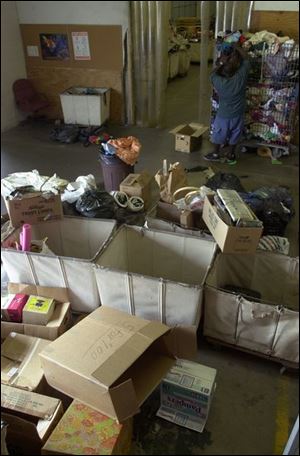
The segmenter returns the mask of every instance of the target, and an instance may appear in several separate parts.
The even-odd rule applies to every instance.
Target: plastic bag
[[[137,161],[140,153],[141,145],[138,139],[132,136],[109,140],[108,143],[115,147],[116,151],[116,155],[124,162],[129,165],[134,165]]]
[[[96,189],[96,182],[94,176],[90,174],[86,176],[80,176],[75,180],[77,181],[69,183],[61,197],[62,202],[67,202],[72,204],[72,203],[76,202],[81,195],[86,191],[89,190]]]
[[[76,210],[82,215],[86,217],[97,218],[103,218],[108,219],[114,217],[114,213],[115,205],[114,198],[108,193],[104,191],[94,190],[87,190],[83,195],[78,198],[76,205]]]
[[[55,256],[55,252],[54,254],[48,246],[47,243],[47,239],[42,239],[44,240],[32,240],[31,243],[31,252],[38,253],[42,254],[47,255]]]
[[[245,192],[245,190],[241,183],[239,178],[236,175],[229,173],[218,172],[206,182],[206,187],[208,187],[213,190],[222,189],[230,189],[235,190],[239,193],[241,193]]]
[[[256,215],[263,223],[264,229],[263,234],[266,235],[278,236],[283,237],[288,223],[294,215],[293,202],[292,198],[288,190],[282,187],[262,187],[252,192],[240,194],[243,199],[250,207]]]
[[[50,133],[50,136],[49,134],[51,140],[69,144],[77,142],[79,138],[80,133],[80,129],[78,126],[74,125],[62,125],[64,126],[59,126],[54,128]]]

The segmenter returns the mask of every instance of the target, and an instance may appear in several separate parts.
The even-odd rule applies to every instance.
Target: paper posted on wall
[[[91,57],[89,43],[88,32],[72,32],[72,38],[74,54],[74,59],[77,60],[91,60]]]

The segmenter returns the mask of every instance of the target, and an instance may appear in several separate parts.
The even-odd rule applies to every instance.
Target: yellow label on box
[[[38,296],[30,296],[24,308],[25,311],[29,311],[41,313],[46,314],[50,311],[49,310],[53,304],[54,300],[49,298],[46,298]]]

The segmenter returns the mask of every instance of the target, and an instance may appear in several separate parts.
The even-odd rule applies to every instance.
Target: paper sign
[[[38,57],[39,55],[39,50],[38,46],[27,46],[27,55],[30,57]]]
[[[91,60],[90,50],[89,45],[88,32],[72,32],[72,36],[74,55],[74,59],[77,60]]]

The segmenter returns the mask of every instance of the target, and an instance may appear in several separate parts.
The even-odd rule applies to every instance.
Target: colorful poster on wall
[[[88,32],[72,32],[72,38],[74,54],[74,59],[77,60],[91,60],[90,50],[89,43]]]
[[[40,40],[41,46],[42,56],[44,60],[65,60],[70,58],[70,55],[68,43],[68,38],[66,34],[40,34]]]

